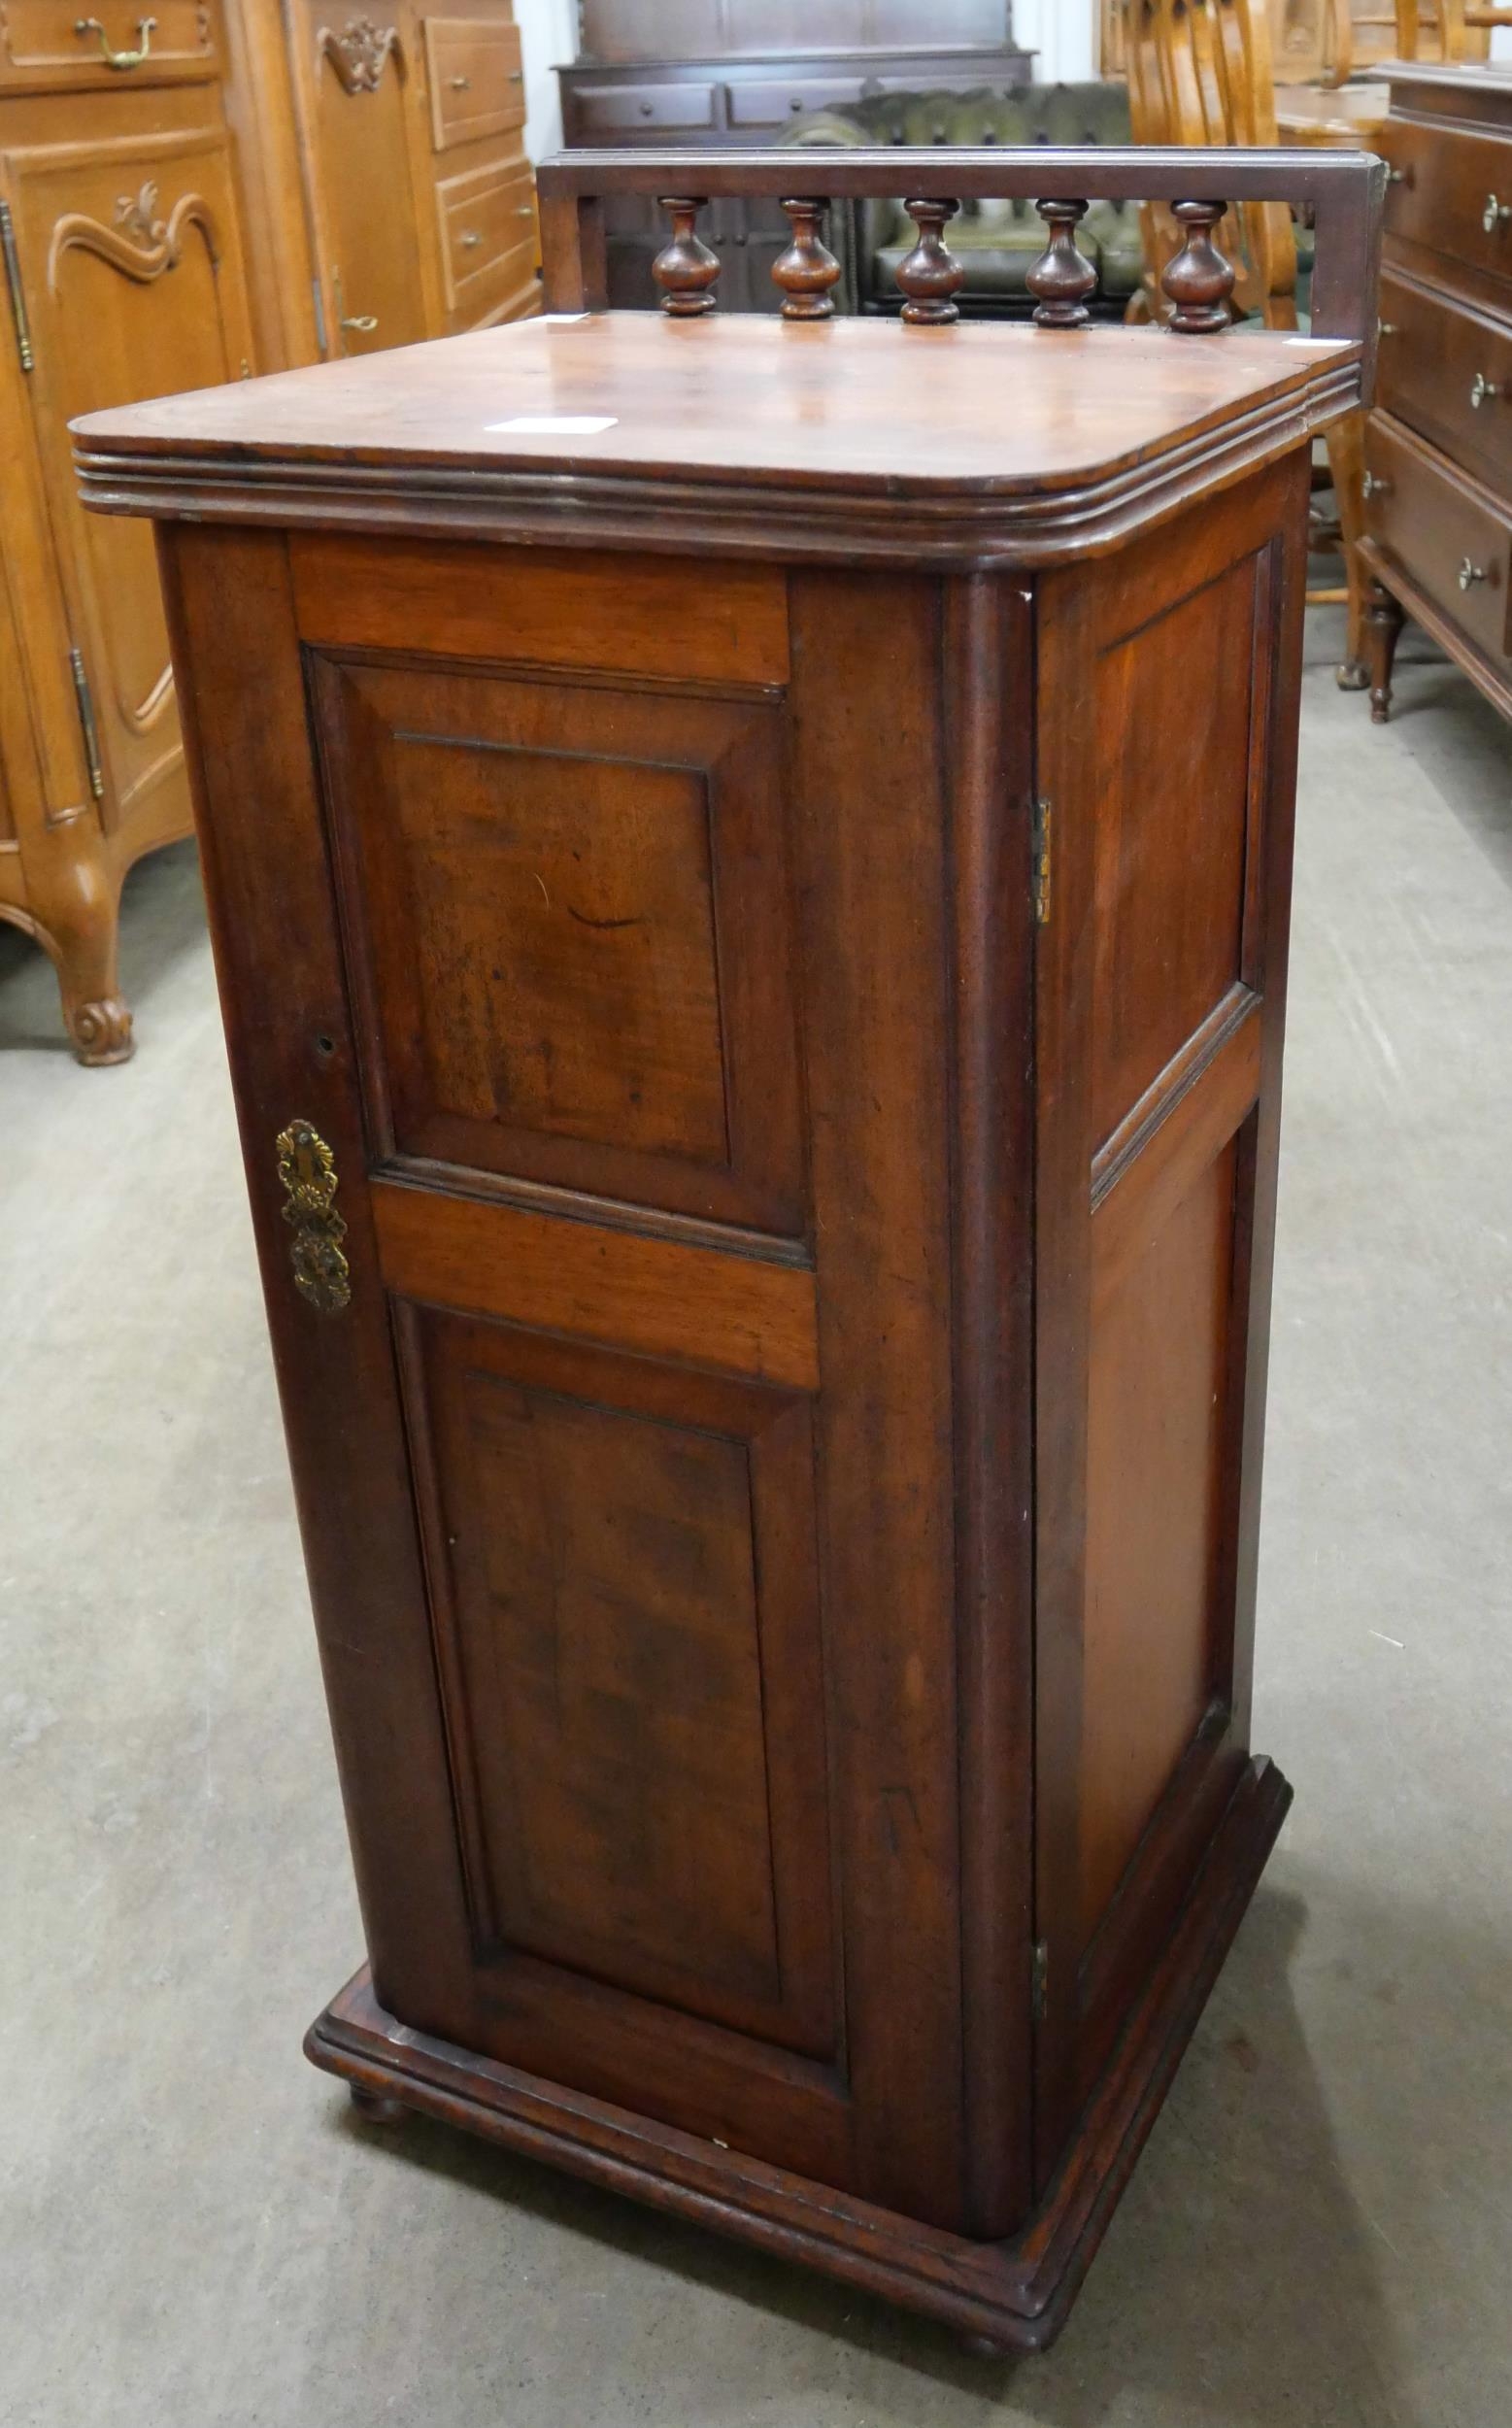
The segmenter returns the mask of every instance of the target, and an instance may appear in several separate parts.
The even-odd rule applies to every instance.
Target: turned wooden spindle
[[[1092,318],[1085,302],[1097,284],[1097,272],[1076,244],[1076,228],[1090,208],[1086,200],[1040,200],[1035,207],[1048,227],[1047,249],[1026,273],[1026,285],[1038,300],[1032,319],[1039,325],[1058,329],[1086,325]]]
[[[1184,246],[1163,271],[1160,287],[1175,308],[1170,325],[1178,333],[1201,334],[1225,330],[1232,324],[1228,302],[1235,284],[1235,269],[1214,243],[1213,230],[1227,207],[1221,201],[1174,201],[1171,211],[1185,232]]]
[[[834,304],[829,290],[841,277],[840,263],[820,239],[819,224],[826,205],[823,199],[783,199],[781,207],[791,224],[791,243],[773,264],[771,276],[784,291],[782,317],[791,320],[821,320],[833,316]]]
[[[658,200],[673,221],[670,241],[653,261],[652,275],[662,291],[662,310],[675,317],[694,317],[716,309],[716,299],[712,290],[722,269],[718,255],[699,239],[694,222],[707,198],[663,196]]]
[[[939,324],[956,320],[959,312],[954,296],[965,278],[964,268],[950,252],[942,235],[946,222],[960,210],[958,200],[919,199],[905,202],[906,211],[920,231],[917,244],[896,269],[896,282],[906,297],[902,310],[902,320],[914,324]]]

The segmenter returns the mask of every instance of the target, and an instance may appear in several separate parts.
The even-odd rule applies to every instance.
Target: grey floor
[[[1421,644],[1386,733],[1328,679],[1333,635],[1311,625],[1256,1733],[1295,1781],[1295,1811],[1069,2329],[1049,2358],[1017,2366],[975,2363],[942,2334],[420,2123],[373,2139],[298,2054],[301,2030],[361,1953],[258,1301],[193,860],[184,849],[147,864],[128,889],[124,964],[142,1043],[129,1068],[84,1073],[59,1047],[46,964],[0,930],[0,2419],[7,2428],[973,2428],[990,2420],[1067,2428],[1503,2428],[1512,2417],[1512,1638],[1507,1602],[1512,1485],[1512,736]]]

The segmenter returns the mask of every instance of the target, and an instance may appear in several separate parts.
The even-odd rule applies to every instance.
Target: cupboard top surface
[[[922,329],[862,319],[805,325],[742,314],[677,322],[653,312],[558,316],[88,416],[73,424],[84,501],[101,511],[500,538],[922,565],[1034,563],[1113,544],[1132,528],[1290,449],[1360,401],[1359,346],[1249,331],[1203,338],[1116,327],[1067,332],[975,322]]]
[[[798,487],[836,481],[894,489],[1038,489],[1123,466],[1248,409],[1296,395],[1354,347],[1261,333],[1181,339],[1160,331],[1099,327],[1073,333],[972,322],[926,330],[860,319],[804,326],[745,315],[678,322],[650,312],[555,317],[91,415],[73,425],[91,453],[144,454],[236,450],[260,463],[328,458],[668,474],[683,478],[744,472]],[[596,430],[550,425],[599,421]]]

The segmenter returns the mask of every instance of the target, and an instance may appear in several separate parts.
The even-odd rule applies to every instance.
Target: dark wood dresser
[[[568,147],[758,146],[775,142],[802,115],[852,105],[872,92],[924,93],[1014,88],[1030,81],[1033,54],[1014,46],[1010,0],[943,0],[927,10],[913,0],[821,0],[800,10],[773,10],[769,0],[686,0],[673,13],[656,0],[584,0],[579,59],[558,69],[564,142]],[[725,309],[769,311],[779,306],[769,272],[787,240],[785,223],[772,202],[733,195],[722,200],[709,225],[724,263],[721,299]],[[654,204],[622,196],[609,212],[608,294],[615,308],[645,307],[650,263],[661,241]]]
[[[1391,167],[1381,287],[1378,405],[1366,427],[1366,562],[1371,578],[1372,716],[1381,723],[1389,716],[1394,654],[1404,611],[1420,623],[1503,713],[1512,716],[1512,75],[1482,68],[1389,68],[1393,108],[1380,146]]]
[[[1290,1790],[1248,1739],[1311,435],[1363,398],[1378,165],[1361,156],[1100,152],[929,154],[930,194],[1059,196],[1039,327],[953,323],[938,200],[910,276],[911,323],[824,318],[819,198],[796,201],[783,320],[707,312],[707,262],[686,225],[662,265],[670,316],[603,309],[602,179],[784,195],[792,155],[559,162],[540,174],[549,312],[537,321],[95,417],[75,426],[87,503],[157,521],[241,1130],[370,1960],[307,2041],[376,2122],[419,2108],[942,2318],[990,2346],[1044,2344],[1060,2325],[1282,1822]],[[1316,205],[1315,340],[1230,331],[1210,230],[1220,180]],[[1174,200],[1191,243],[1165,275],[1176,329],[1079,328],[1073,226],[1087,192]],[[884,150],[826,158],[833,196],[887,190],[899,160]]]

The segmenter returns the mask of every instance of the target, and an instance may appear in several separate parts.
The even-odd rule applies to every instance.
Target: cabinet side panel
[[[1260,1387],[1269,1283],[1255,1250],[1270,1223],[1294,781],[1301,472],[1284,464],[1121,556],[1043,584],[1040,713],[1057,847],[1052,927],[1041,947],[1037,1924],[1050,1953],[1051,2002],[1038,2056],[1042,2178],[1160,1949],[1246,1756]]]

